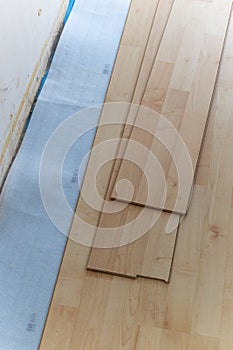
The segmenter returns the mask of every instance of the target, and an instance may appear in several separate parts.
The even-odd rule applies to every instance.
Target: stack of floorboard
[[[40,349],[90,349],[99,350],[108,349],[117,350],[121,349],[186,350],[232,350],[233,338],[232,330],[233,320],[233,234],[233,137],[233,18],[232,14],[225,44],[213,100],[195,182],[190,206],[187,214],[180,223],[172,269],[170,283],[163,283],[159,280],[144,278],[132,279],[86,270],[91,248],[76,242],[82,242],[88,233],[95,236],[102,209],[101,200],[99,204],[99,211],[92,208],[80,197],[76,214],[91,226],[89,232],[83,229],[75,217],[72,227],[71,237],[68,241],[50,309]],[[147,252],[144,256],[143,272],[148,271],[149,257],[155,261],[150,264],[157,271],[156,276],[164,277],[162,266],[169,266],[168,261],[156,259],[156,253],[165,256],[170,242],[172,252],[173,244],[171,237],[163,234],[168,213],[151,208],[145,207],[149,213],[159,212],[163,215],[148,236],[144,236],[136,242],[117,249],[98,250],[94,248],[91,254],[96,256],[96,270],[103,268],[110,272],[126,274],[135,262],[135,249],[143,253],[146,244]],[[139,49],[127,59],[126,52],[130,52],[133,38],[124,34],[124,42],[120,49],[122,57],[118,55],[107,97],[108,101],[129,101],[134,93],[134,87],[138,80],[141,60],[152,59],[152,55],[139,54]],[[153,19],[152,8],[146,7],[153,3],[148,1],[138,1],[139,16],[133,0],[130,11],[134,11],[135,21],[134,34],[148,35],[150,29],[145,25],[140,32],[142,23],[151,24]],[[100,171],[96,184],[102,196],[107,199],[107,191],[112,195],[113,188],[108,190],[114,163],[108,162]],[[108,127],[108,134],[102,126],[97,132],[95,146],[112,135],[122,135],[123,128]],[[133,216],[132,211],[141,210],[141,206],[129,204],[127,214]],[[86,179],[84,183],[91,197],[94,191],[92,183],[86,184]],[[109,226],[113,226],[118,217],[110,215]],[[116,172],[110,185],[115,185],[115,177],[118,173],[118,168],[114,168]],[[197,0],[198,4],[211,5],[211,1],[202,2]],[[122,119],[128,117],[128,113],[117,116]],[[126,204],[117,200],[114,206]],[[103,261],[101,266],[101,254],[106,254]],[[128,131],[126,126],[125,137],[129,137]],[[126,31],[131,17],[129,13]],[[164,5],[166,1],[161,1],[160,7]],[[138,41],[135,46],[143,45]],[[86,173],[90,175],[89,166]],[[160,12],[160,20],[164,12]],[[151,49],[156,49],[152,43]],[[139,75],[143,80],[145,75]],[[127,96],[126,91],[132,91]],[[94,160],[92,154],[90,162]]]
[[[196,169],[204,138],[225,42],[233,2],[226,0],[149,0],[143,3],[139,0],[132,0],[131,7],[122,38],[105,102],[116,102],[115,106],[106,104],[103,108],[93,148],[109,140],[120,139],[112,151],[116,160],[108,162],[107,153],[102,155],[101,163],[105,164],[96,180],[96,186],[104,201],[93,208],[86,203],[84,196],[80,195],[77,210],[85,213],[85,220],[91,225],[97,221],[99,226],[93,225],[93,245],[87,267],[88,269],[131,277],[141,276],[169,281],[178,231],[184,215],[188,212]],[[82,192],[91,194],[93,183],[91,183],[93,169],[95,168],[96,154],[92,151],[83,184]],[[143,166],[143,171],[130,160],[135,151],[132,147],[137,142],[147,153],[137,154]],[[77,225],[79,221],[75,217],[71,232],[71,238],[79,241]],[[157,159],[160,166],[151,166],[151,154]],[[142,235],[144,224],[150,228]],[[158,174],[162,168],[163,177]],[[109,123],[111,118],[117,122]],[[134,189],[133,195],[129,181]],[[130,106],[130,102],[138,106]],[[118,102],[123,102],[120,108]],[[148,179],[155,180],[148,183]],[[117,113],[113,113],[114,107]]]

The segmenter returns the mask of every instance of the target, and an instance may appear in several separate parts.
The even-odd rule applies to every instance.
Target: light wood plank
[[[173,219],[175,228],[169,236],[165,234],[167,225],[170,215],[165,213],[155,212],[148,208],[143,210],[131,205],[127,208],[120,203],[108,201],[104,205],[95,238],[94,244],[88,264],[88,269],[122,275],[135,278],[139,276],[169,280],[172,261],[174,253],[179,217],[177,216]],[[165,29],[172,5],[172,1],[166,1],[159,4],[148,43],[145,55],[146,58],[143,62],[132,100],[135,103],[140,103],[146,86],[146,76],[149,80],[149,76],[156,55],[159,47],[162,35]],[[150,229],[145,231],[145,235],[141,236],[143,229],[137,220],[130,228],[124,229],[124,226],[136,219],[139,215],[143,215],[143,221],[148,223],[158,220]],[[113,249],[99,248],[106,247],[106,241],[104,241],[101,228],[103,227],[107,228],[120,227],[114,234],[109,229],[109,235],[111,234]],[[114,174],[118,173],[119,162],[118,159],[114,165],[108,192],[106,198],[110,200],[110,191],[111,187],[114,183]],[[132,106],[129,111],[128,120],[133,121],[136,116],[137,110],[137,106]],[[132,128],[130,125],[126,125],[123,133],[123,138],[127,138]],[[118,153],[118,158],[124,151],[124,145],[121,143]],[[111,211],[114,212],[118,210],[118,214],[104,214]],[[121,137],[122,135],[116,134],[115,137]]]
[[[232,187],[233,179],[233,164],[231,160],[233,152],[232,134],[233,130],[233,122],[232,118],[233,112],[233,48],[230,42],[233,32],[233,23],[231,22],[223,58],[223,62],[220,73],[217,90],[215,95],[214,108],[212,111],[214,123],[212,138],[210,170],[208,175],[207,196],[208,196],[206,208],[204,233],[201,254],[196,299],[196,312],[193,318],[192,330],[200,334],[205,335],[219,336],[220,329],[222,324],[222,334],[224,338],[229,336],[233,339],[229,328],[231,317],[229,318],[231,308],[230,308],[228,291],[232,290],[232,254],[231,250],[232,234],[232,224],[231,193],[228,189]]]
[[[124,215],[120,214],[116,215],[102,214],[96,235],[93,248],[87,265],[88,269],[136,278],[138,276],[142,276],[157,279],[161,279],[167,282],[169,281],[171,267],[174,253],[177,231],[179,220],[179,216],[175,215],[174,222],[175,228],[172,233],[166,235],[166,227],[169,214],[163,214],[159,217],[158,213],[151,209],[147,209],[143,215],[141,220],[149,224],[157,220],[150,230],[142,235],[144,227],[136,219],[142,213],[142,209],[138,209],[130,207]],[[112,236],[112,241],[107,243],[112,245],[113,248],[98,248],[106,246],[105,235],[103,239],[101,227],[104,225],[109,228],[109,232]],[[112,225],[119,228],[115,233],[111,233]],[[134,222],[130,228],[123,226],[130,222]]]
[[[140,0],[134,0],[132,2],[117,56],[109,86],[104,103],[109,103],[115,102],[117,107],[119,105],[117,102],[121,101],[122,103],[118,109],[105,104],[103,108],[99,123],[100,125],[97,131],[94,142],[93,147],[112,139],[121,137],[128,111],[128,107],[127,103],[131,101],[132,96],[141,67],[155,15],[158,4],[158,1],[148,1],[145,7]],[[100,214],[102,210],[108,187],[109,178],[112,171],[113,161],[105,164],[101,169],[101,176],[94,180],[101,198],[100,200],[95,202],[90,189],[93,185],[93,176],[92,169],[99,160],[103,164],[108,158],[108,148],[101,154],[97,154],[91,153],[82,187],[81,194],[78,201],[77,208],[78,215],[86,222],[92,226],[89,238],[87,244],[91,244],[94,237]],[[85,241],[86,232],[82,231],[79,226],[79,221],[75,215],[72,227],[71,237],[78,242]],[[94,203],[87,203],[84,197],[85,194],[90,194]],[[120,123],[117,125],[109,124],[111,120]],[[116,144],[110,151],[114,154],[114,147],[117,149],[118,145]],[[124,78],[129,71],[128,79]],[[124,83],[124,88],[121,87]],[[132,63],[132,56],[134,58]]]
[[[185,333],[170,331],[157,328],[145,327],[140,327],[139,330],[138,337],[135,350],[148,349],[159,350],[163,349],[170,350],[198,350],[196,349],[205,350],[218,350],[219,342],[217,338],[204,337],[196,335]]]
[[[166,328],[189,333],[191,330],[192,321],[194,309],[193,305],[195,301],[197,280],[198,278],[198,269],[204,223],[204,218],[203,213],[205,208],[205,204],[206,193],[205,188],[196,185],[194,189],[193,200],[188,214],[180,224],[179,232],[171,277],[170,281],[170,285],[167,296],[167,301],[168,307],[166,311],[165,318]]]
[[[151,32],[149,38],[145,53],[138,78],[133,95],[129,101],[133,103],[133,106],[130,107],[127,118],[127,123],[124,128],[122,138],[127,140],[130,136],[132,132],[133,127],[138,111],[137,104],[139,108],[140,103],[141,104],[153,66],[168,20],[173,6],[174,0],[167,0],[163,1],[160,1],[155,16]],[[117,156],[115,161],[107,196],[109,199],[111,194],[121,162],[120,160],[123,156],[126,148],[125,144],[121,142],[118,149]],[[165,70],[165,74],[170,71],[169,68]],[[164,74],[162,79],[164,80]]]
[[[232,95],[232,91],[221,91],[219,88],[218,95],[219,101],[215,116],[215,136],[213,142],[213,153],[209,179],[207,196],[209,196],[209,205],[205,207],[206,215],[205,225],[203,228],[204,235],[200,260],[200,268],[198,280],[198,286],[196,298],[196,310],[198,310],[193,320],[192,329],[202,335],[210,334],[210,330],[212,336],[219,336],[219,329],[221,320],[224,285],[224,273],[226,262],[229,228],[229,220],[231,213],[231,194],[228,188],[232,186],[233,178],[233,165],[228,162],[233,153],[232,136],[233,124],[231,123],[233,110]],[[217,281],[217,288],[210,287]],[[224,117],[222,113],[223,107],[225,110]]]
[[[153,69],[151,76],[138,113],[130,140],[134,140],[148,148],[155,156],[162,167],[165,179],[159,175],[160,167],[152,168],[152,159],[149,155],[141,161],[142,170],[129,161],[136,152],[139,161],[143,156],[139,148],[129,142],[116,180],[116,184],[113,189],[112,198],[181,214],[186,214],[189,205],[195,170],[200,152],[211,103],[231,10],[231,1],[215,1],[207,3],[196,1],[187,1],[177,0],[172,12],[172,19],[168,24]],[[180,5],[188,13],[187,18],[180,21]],[[185,142],[190,158],[186,154],[185,147],[180,140],[180,137]],[[130,185],[122,179],[127,179],[133,186],[134,190],[133,197]],[[144,107],[152,108],[154,113],[146,111]],[[218,33],[215,29],[213,23],[218,23]],[[165,124],[163,116],[172,124]],[[173,47],[172,56],[168,49],[168,47]],[[177,39],[174,49],[173,36]],[[146,133],[140,129],[145,129]]]

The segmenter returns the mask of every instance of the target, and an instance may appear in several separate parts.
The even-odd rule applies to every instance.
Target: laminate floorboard
[[[111,197],[115,199],[185,215],[188,209],[195,172],[205,132],[221,57],[230,16],[232,3],[227,0],[206,2],[193,0],[177,0],[174,6],[165,31],[141,105],[118,173]],[[141,144],[149,150],[146,157],[144,149]],[[153,159],[153,155],[158,162]]]
[[[177,228],[180,216],[176,215],[172,218],[174,227],[173,231],[168,235],[165,234],[167,225],[170,218],[169,214],[156,211],[146,208],[143,209],[133,205],[126,206],[123,204],[110,201],[111,188],[114,183],[114,175],[117,174],[120,163],[120,159],[116,159],[113,167],[111,179],[109,184],[105,202],[103,207],[93,246],[87,266],[89,270],[102,271],[113,274],[122,275],[134,278],[138,276],[161,279],[167,281],[169,280],[177,233]],[[156,13],[147,46],[139,75],[131,101],[135,104],[139,105],[143,96],[153,65],[169,16],[173,3],[172,1],[160,1]],[[122,134],[118,129],[113,137],[127,139],[132,129],[132,125],[129,124],[129,119],[132,124],[137,114],[138,106],[134,105],[128,109],[127,123]],[[120,142],[120,147],[117,152],[117,157],[119,158],[124,151],[124,145]],[[103,238],[102,228],[109,228],[108,239]],[[146,223],[151,228],[145,230],[139,223],[138,217],[142,223]],[[125,76],[117,76],[117,82],[125,79]],[[114,227],[118,228],[114,233],[111,229]],[[115,214],[109,214],[109,212],[119,212]],[[132,80],[134,76],[127,75]],[[146,234],[142,235],[144,229]],[[107,245],[112,248],[106,248]]]

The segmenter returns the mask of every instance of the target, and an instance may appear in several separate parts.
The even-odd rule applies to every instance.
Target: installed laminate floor
[[[40,350],[126,349],[181,350],[233,350],[233,199],[233,67],[233,20],[231,20],[226,43],[216,92],[212,107],[206,136],[195,182],[192,201],[189,211],[180,226],[170,283],[141,278],[135,280],[86,270],[90,252],[89,248],[69,240],[66,249],[44,332]],[[83,216],[87,215],[83,204]],[[97,220],[98,215],[91,219]]]

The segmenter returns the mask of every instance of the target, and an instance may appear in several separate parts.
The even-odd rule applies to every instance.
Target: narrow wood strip
[[[146,4],[142,4],[140,0],[132,0],[128,16],[116,59],[112,75],[104,103],[115,102],[123,102],[127,103],[131,101],[132,96],[140,70],[147,45],[158,3],[158,1],[149,0]],[[113,162],[109,162],[102,167],[100,176],[95,180],[98,191],[102,199],[95,204],[95,208],[90,205],[86,201],[82,194],[89,193],[94,190],[92,172],[92,168],[94,167],[97,159],[92,151],[90,157],[88,164],[76,210],[78,214],[74,218],[72,226],[71,235],[77,241],[81,241],[80,236],[86,234],[80,228],[78,224],[77,216],[79,216],[92,227],[92,239],[94,239],[96,229],[98,225],[99,217],[102,210],[108,187],[108,184],[112,170]],[[114,115],[112,115],[113,109],[112,107],[110,119],[120,123],[116,125],[111,124],[103,126],[104,123],[108,124],[109,120],[109,110],[108,105],[104,106],[101,114],[100,121],[101,127],[99,127],[96,133],[93,148],[100,144],[117,137],[121,137],[128,111],[128,104],[122,105],[121,114],[117,108]],[[105,153],[99,157],[103,157],[103,164],[107,157]],[[128,79],[124,79],[128,71],[129,74]],[[137,35],[135,39],[135,32]]]
[[[204,148],[198,168],[198,174],[194,188],[194,195],[189,212],[180,225],[177,247],[167,299],[169,306],[167,310],[166,321],[167,327],[214,337],[219,337],[221,327],[223,337],[232,337],[231,332],[233,321],[229,300],[228,287],[233,293],[232,268],[232,228],[231,194],[229,190],[233,183],[233,163],[228,160],[232,158],[233,150],[232,134],[233,130],[233,121],[232,117],[233,111],[233,48],[232,44],[233,32],[233,16],[232,18],[224,51],[209,121],[208,128],[204,144]]]
[[[156,14],[154,20],[152,28],[146,49],[137,82],[135,88],[133,96],[130,101],[133,105],[129,110],[127,118],[127,123],[124,128],[122,138],[127,140],[130,136],[132,132],[134,123],[138,112],[138,109],[136,105],[140,105],[147,86],[148,82],[159,47],[171,12],[173,6],[174,0],[166,0],[159,2]],[[112,174],[110,183],[109,185],[107,198],[111,199],[110,198],[114,184],[116,180],[116,177],[119,171],[121,160],[125,152],[126,144],[120,141],[119,147]]]
[[[139,239],[130,243],[133,234],[138,237],[141,227],[137,226],[131,227],[131,233],[127,241],[125,237],[124,230],[119,229],[116,235],[113,239],[115,246],[118,240],[119,247],[108,249],[93,248],[91,252],[88,264],[88,269],[106,272],[135,278],[138,276],[161,279],[168,281],[170,274],[176,239],[177,231],[176,227],[170,235],[165,234],[166,228],[170,215],[163,213],[155,212],[147,208],[144,209],[146,217],[145,219],[148,223],[159,217],[158,222]],[[132,100],[135,103],[140,104],[142,98],[146,87],[161,40],[164,31],[174,2],[169,0],[167,1],[160,1],[154,21],[140,73]],[[127,209],[120,203],[110,201],[104,203],[103,212],[100,218],[99,227],[121,227],[127,223],[132,221],[142,213],[142,209],[131,205]],[[111,178],[108,192],[106,198],[110,200],[111,187],[115,181],[114,177],[117,173],[120,164],[119,160],[116,160]],[[134,106],[130,108],[127,120],[133,122],[137,114],[137,107]],[[95,239],[94,245],[103,247],[105,242],[101,242],[101,229],[98,228]],[[122,137],[127,139],[132,129],[131,125],[126,125]],[[123,154],[125,145],[121,143],[117,155],[119,157]],[[178,227],[179,216],[174,216],[174,226]],[[119,210],[119,215],[110,215],[105,213],[111,211],[116,211]],[[129,232],[129,227],[126,231]]]
[[[135,143],[129,142],[116,180],[118,187],[114,186],[112,194],[112,198],[181,214],[186,214],[188,208],[193,181],[205,130],[222,53],[232,7],[232,2],[227,0],[207,2],[177,0],[167,27],[142,101],[131,136],[129,141],[136,141],[149,149],[156,158],[162,168],[162,176],[160,167],[156,164],[152,167],[153,159],[148,151],[148,156],[144,158],[140,147],[136,148]],[[131,161],[133,154],[137,153],[139,161],[143,157],[141,163],[141,169]],[[128,181],[132,184],[134,189],[133,196]],[[184,11],[188,15],[180,18]],[[154,112],[144,109],[151,108]]]

